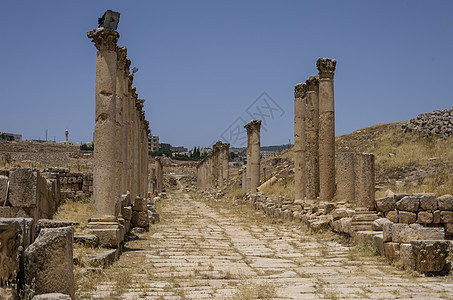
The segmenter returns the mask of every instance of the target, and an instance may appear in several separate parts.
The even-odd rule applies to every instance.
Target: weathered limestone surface
[[[73,268],[73,227],[62,227],[60,228],[48,228],[41,230],[37,239],[25,251],[25,280],[30,283],[33,279],[35,283],[35,292],[38,294],[55,293],[61,293],[69,295],[75,300],[75,294]]]
[[[355,154],[350,152],[338,152],[336,155],[336,176],[337,184],[336,199],[348,203],[355,204],[355,183],[356,179],[354,166],[355,162]]]
[[[247,188],[248,192],[255,192],[260,184],[260,132],[261,120],[253,120],[243,127],[247,129],[247,166],[247,175],[250,179],[250,182],[247,182]]]
[[[294,176],[295,186],[295,200],[300,200],[305,199],[306,195],[306,149],[306,116],[306,96],[307,86],[304,82],[295,86],[294,114],[294,160],[295,172]]]
[[[13,219],[6,219],[0,218],[0,286],[4,286],[9,280],[14,280],[16,275],[19,270],[19,249],[20,243],[19,230],[20,232],[19,224],[20,223]]]
[[[356,209],[370,210],[371,211],[375,209],[374,205],[375,199],[375,169],[374,154],[364,153],[355,156],[354,166],[355,180],[355,199]]]
[[[306,97],[306,117],[305,132],[306,138],[305,169],[306,191],[306,199],[316,199],[319,195],[319,92],[319,76],[310,76],[306,81],[307,88]]]
[[[319,58],[316,63],[319,73],[319,167],[320,189],[320,201],[332,201],[335,194],[335,130],[334,97],[334,86],[333,81],[336,64],[336,60],[327,58]]]

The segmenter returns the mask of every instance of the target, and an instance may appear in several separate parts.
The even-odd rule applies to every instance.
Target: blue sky
[[[95,47],[86,36],[87,31],[97,27],[97,20],[107,8],[121,13],[118,30],[120,34],[119,45],[126,46],[133,66],[140,68],[134,80],[140,98],[146,99],[145,110],[153,134],[160,136],[160,141],[189,147],[210,145],[235,124],[252,119],[246,110],[261,105],[263,91],[280,109],[267,119],[267,126],[261,137],[262,145],[284,144],[293,139],[293,86],[318,72],[315,65],[317,57],[330,57],[338,60],[335,80],[336,132],[338,136],[376,123],[403,121],[432,110],[450,108],[453,103],[451,88],[453,84],[453,17],[453,1],[164,1],[59,1],[2,1],[0,5],[0,26],[2,69],[0,73],[1,103],[0,131],[22,133],[25,139],[44,138],[47,128],[49,139],[63,140],[65,127],[69,129],[70,139],[77,142],[91,140],[94,124]]]

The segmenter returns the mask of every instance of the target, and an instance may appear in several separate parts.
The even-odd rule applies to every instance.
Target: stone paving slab
[[[250,299],[243,296],[266,291],[274,299],[453,299],[453,276],[431,278],[405,273],[374,257],[363,257],[353,254],[351,249],[327,236],[312,236],[297,224],[274,224],[260,213],[246,207],[236,208],[225,205],[208,203],[180,192],[168,193],[168,198],[161,202],[161,223],[153,225],[151,232],[140,235],[140,239],[128,242],[128,249],[111,268],[112,272],[132,272],[122,284],[112,278],[98,284],[93,291],[80,291],[77,299]]]

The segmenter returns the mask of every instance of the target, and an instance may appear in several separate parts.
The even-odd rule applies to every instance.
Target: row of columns
[[[210,153],[197,164],[197,186],[201,188],[212,188],[224,186],[227,182],[229,175],[229,144],[218,141],[213,147],[212,152]]]
[[[295,138],[294,151],[295,173],[295,200],[309,199],[313,200],[319,197],[321,201],[332,201],[335,195],[335,125],[334,102],[334,86],[333,81],[336,64],[335,59],[323,58],[319,58],[316,64],[319,76],[310,76],[305,83],[300,83],[295,86]]]
[[[133,201],[138,197],[143,198],[147,197],[148,181],[148,166],[147,137],[149,133],[149,123],[145,118],[143,107],[144,100],[139,99],[133,84],[133,74],[129,73],[130,61],[127,57],[127,47],[118,47],[117,43],[119,36],[118,32],[109,28],[101,27],[88,32],[87,36],[93,41],[97,49],[96,62],[95,114],[93,194],[93,214],[89,221],[88,227],[93,233],[98,235],[102,244],[106,246],[118,246],[124,234],[124,228],[118,218],[120,211],[122,199],[128,196]]]

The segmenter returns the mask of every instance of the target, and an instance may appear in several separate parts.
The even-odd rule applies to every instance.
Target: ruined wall
[[[60,182],[61,188],[62,200],[78,200],[92,197],[93,193],[93,174],[90,172],[77,173],[75,172],[70,172],[70,170],[66,168],[47,168],[44,170],[45,174],[58,174]]]
[[[375,200],[376,209],[381,217],[385,217],[394,223],[411,224],[419,224],[431,227],[443,227],[445,230],[445,235],[449,238],[453,238],[453,196],[448,194],[438,197],[434,194],[430,193],[404,194],[396,194],[391,193],[386,197],[380,198]]]
[[[15,168],[3,173],[8,176],[0,176],[0,199],[2,202],[0,209],[0,217],[11,218],[17,217],[30,218],[37,220],[41,218],[51,218],[60,204],[61,197],[60,192],[61,187],[58,173],[40,173],[37,169],[27,168]]]

